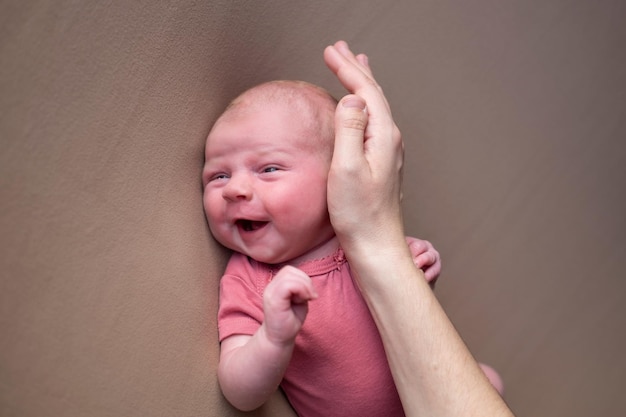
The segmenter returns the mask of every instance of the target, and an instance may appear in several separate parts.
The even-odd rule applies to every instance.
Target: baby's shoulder
[[[255,281],[268,279],[271,277],[272,271],[268,265],[258,262],[243,254],[236,252],[234,252],[231,256],[224,272],[224,276],[235,276],[244,279],[251,279]]]

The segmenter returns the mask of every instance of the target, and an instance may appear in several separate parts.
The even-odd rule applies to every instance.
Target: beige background
[[[221,398],[214,375],[217,353],[215,321],[217,283],[226,255],[211,241],[201,209],[200,175],[203,140],[218,112],[233,95],[260,81],[278,78],[303,78],[342,93],[321,60],[323,47],[341,37],[368,54],[392,105],[406,141],[407,158],[405,193],[407,232],[432,240],[442,253],[445,268],[436,292],[477,358],[499,368],[507,386],[506,399],[518,416],[560,416],[623,415],[625,411],[626,231],[626,79],[626,3],[619,1],[341,1],[138,1],[134,2],[4,0],[0,2],[0,416],[237,416]],[[281,400],[255,415],[288,415]]]

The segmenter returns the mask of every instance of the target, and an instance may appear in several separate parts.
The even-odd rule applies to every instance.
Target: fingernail
[[[335,46],[341,51],[344,52],[349,51],[349,46],[347,42],[345,41],[341,40],[337,42],[336,42]]]
[[[357,96],[351,96],[342,100],[342,106],[346,108],[357,108],[361,110],[365,110],[366,106],[366,103],[361,97]]]

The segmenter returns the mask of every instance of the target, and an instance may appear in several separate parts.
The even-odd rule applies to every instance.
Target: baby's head
[[[258,85],[247,90],[231,101],[222,114],[215,123],[213,129],[220,122],[239,115],[262,111],[270,108],[274,111],[288,111],[297,123],[310,134],[306,138],[311,142],[307,143],[303,142],[302,146],[309,146],[316,151],[330,152],[329,158],[332,154],[334,139],[334,116],[337,100],[324,89],[308,82],[292,80],[275,80]],[[297,137],[291,137],[292,140],[302,139]]]
[[[254,87],[237,97],[217,120],[207,138],[203,175],[205,212],[213,235],[224,245],[265,263],[296,263],[314,257],[323,256],[334,235],[328,215],[326,200],[326,181],[332,155],[334,136],[334,113],[337,101],[324,90],[309,83],[297,81],[273,81]]]

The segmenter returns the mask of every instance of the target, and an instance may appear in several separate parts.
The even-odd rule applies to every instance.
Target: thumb
[[[333,165],[338,164],[342,167],[346,168],[351,167],[355,168],[362,163],[364,156],[364,136],[368,121],[368,117],[366,103],[364,99],[357,95],[347,95],[341,99],[336,109],[335,118],[335,141],[333,159]]]

